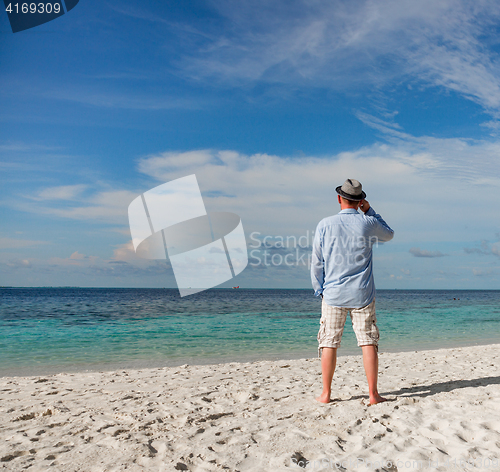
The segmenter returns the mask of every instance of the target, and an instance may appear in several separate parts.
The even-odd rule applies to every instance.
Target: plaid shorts
[[[357,340],[358,346],[369,345],[373,345],[378,346],[379,332],[376,322],[375,305],[375,299],[368,305],[361,308],[350,308],[329,306],[323,299],[322,306],[322,314],[320,322],[320,327],[317,338],[319,343],[318,353],[321,354],[321,349],[325,347],[336,348],[340,346],[342,336],[348,312],[350,313],[353,327]]]

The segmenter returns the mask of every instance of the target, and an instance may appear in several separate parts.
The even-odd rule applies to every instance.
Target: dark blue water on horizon
[[[262,359],[285,359],[317,356],[317,334],[320,316],[320,300],[313,296],[312,290],[213,289],[180,299],[177,289],[45,288],[0,288],[0,375],[32,375],[63,371],[93,370],[242,361]],[[498,343],[500,339],[500,291],[434,290],[378,290],[376,302],[378,325],[381,333],[380,350],[387,352],[430,349]],[[360,354],[348,319],[339,354]]]

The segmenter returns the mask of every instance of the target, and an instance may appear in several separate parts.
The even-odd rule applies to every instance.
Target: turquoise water
[[[0,292],[0,375],[28,375],[60,371],[173,365],[317,356],[317,336],[320,314],[320,301],[308,290],[211,290],[184,298],[179,297],[177,290],[161,289],[2,288]],[[500,338],[500,291],[381,291],[377,292],[377,319],[381,333],[380,350],[388,352],[498,343]],[[360,353],[348,320],[339,354]]]

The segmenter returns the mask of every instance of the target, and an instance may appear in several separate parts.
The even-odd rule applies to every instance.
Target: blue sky
[[[161,183],[195,173],[209,211],[231,211],[241,216],[251,251],[260,237],[275,245],[282,238],[303,238],[301,247],[268,247],[269,257],[292,252],[296,265],[254,263],[230,283],[248,287],[310,287],[309,273],[300,255],[309,253],[310,236],[319,220],[338,211],[334,188],[348,178],[360,179],[371,203],[397,233],[393,241],[374,250],[377,288],[500,288],[500,214],[498,196],[500,185],[500,5],[494,1],[245,1],[107,1],[83,0],[69,13],[49,23],[13,35],[5,11],[0,16],[0,215],[0,285],[27,286],[68,285],[126,287],[175,287],[173,272],[166,262],[141,260],[132,250],[126,208],[137,195]]]

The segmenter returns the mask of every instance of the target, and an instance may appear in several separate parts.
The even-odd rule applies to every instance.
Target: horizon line
[[[47,289],[51,288],[58,289],[112,289],[116,290],[120,289],[125,290],[129,290],[133,289],[138,290],[178,290],[178,287],[109,287],[87,286],[59,286],[0,286],[0,289]],[[500,289],[462,289],[458,288],[452,289],[440,288],[392,288],[386,289],[375,289],[378,291],[500,291]],[[293,288],[283,287],[269,288],[249,287],[236,289],[232,287],[217,287],[203,290],[203,291],[218,290],[309,290],[313,291],[313,288]]]

